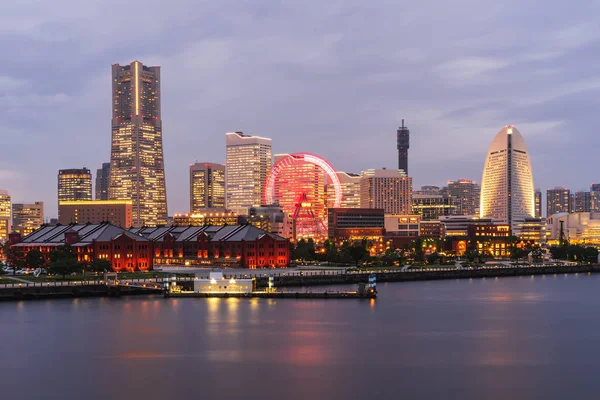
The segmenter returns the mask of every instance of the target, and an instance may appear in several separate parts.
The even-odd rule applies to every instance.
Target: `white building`
[[[254,289],[254,279],[234,279],[232,278],[228,279],[224,278],[222,272],[209,272],[209,278],[202,278],[197,275],[194,281],[194,293],[220,293],[239,294],[252,293]]]
[[[492,142],[487,155],[483,171],[480,201],[480,217],[496,219],[511,225],[513,232],[518,235],[518,225],[526,218],[533,218],[535,214],[535,198],[532,171],[528,151],[524,139],[518,130],[512,126],[506,126],[496,136]]]
[[[372,169],[363,171],[360,182],[360,208],[383,209],[386,214],[401,214],[406,215],[411,214],[412,198],[412,178],[407,177],[403,170]]]
[[[272,166],[272,160],[271,139],[261,137],[245,135],[241,132],[226,133],[226,180],[227,196],[226,208],[241,215],[247,215],[249,207],[257,207],[261,205],[263,186],[269,171]]]
[[[547,228],[550,240],[560,240],[561,226],[564,234],[564,239],[568,240],[573,244],[600,244],[600,213],[589,212],[571,213],[564,212],[549,216],[547,220]]]

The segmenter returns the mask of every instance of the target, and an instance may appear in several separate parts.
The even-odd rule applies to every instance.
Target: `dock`
[[[222,293],[218,292],[208,293],[199,293],[198,292],[165,292],[163,296],[170,298],[255,298],[278,299],[376,299],[376,291],[352,292],[267,292],[237,293]]]

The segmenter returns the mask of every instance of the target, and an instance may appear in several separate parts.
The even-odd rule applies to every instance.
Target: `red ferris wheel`
[[[269,172],[265,182],[263,193],[263,204],[279,204],[286,214],[292,217],[294,229],[293,237],[311,237],[322,240],[327,234],[327,208],[340,207],[343,195],[340,181],[334,168],[324,158],[308,153],[295,153],[280,156]]]

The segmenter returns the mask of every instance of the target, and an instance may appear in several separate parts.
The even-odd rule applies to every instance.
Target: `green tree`
[[[25,258],[25,262],[26,264],[29,268],[33,268],[35,269],[44,267],[46,263],[46,261],[41,251],[37,249],[32,249],[26,254]]]
[[[102,273],[106,271],[110,271],[112,267],[110,262],[106,259],[95,259],[95,260],[91,262],[87,268],[88,271]]]
[[[363,242],[354,242],[349,248],[349,252],[352,259],[355,263],[355,266],[358,266],[358,263],[369,255],[368,251],[366,247],[366,241],[361,241]]]
[[[584,248],[584,258],[587,263],[597,263],[598,261],[598,256],[599,250],[594,247],[589,246]]]
[[[77,260],[77,258],[73,249],[70,245],[64,245],[58,247],[50,253],[50,262],[48,266],[50,271],[50,272],[61,275],[64,278],[66,274],[74,272],[78,269],[81,268],[81,264]]]

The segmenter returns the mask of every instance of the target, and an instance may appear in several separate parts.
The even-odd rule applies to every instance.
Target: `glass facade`
[[[11,198],[7,190],[0,190],[0,243],[2,243],[8,239],[8,235],[11,231]]]
[[[162,225],[167,223],[167,202],[162,137],[162,128],[160,98],[160,67],[146,67],[137,60],[126,66],[121,66],[117,64],[112,66],[112,96],[113,94],[111,156],[108,198],[114,200],[132,200],[133,225],[137,227]]]
[[[226,206],[225,191],[225,166],[221,164],[207,163],[195,163],[190,166],[190,213],[200,213],[209,210],[225,210]]]
[[[98,169],[96,173],[95,190],[95,200],[108,200],[109,177],[110,173],[110,163],[103,163],[102,168]]]
[[[511,126],[507,126],[496,135],[492,142],[487,155],[483,171],[480,200],[480,218],[490,218],[510,224],[514,232],[518,222],[526,218],[534,217],[535,211],[534,187],[531,166],[525,141],[519,131]]]
[[[65,201],[92,200],[92,178],[91,171],[85,167],[80,169],[67,169],[59,170],[58,177],[58,203]]]
[[[559,213],[566,212],[568,213],[572,211],[571,202],[571,193],[569,189],[562,187],[557,187],[552,189],[548,189],[546,194],[547,206],[547,217]]]
[[[16,203],[12,205],[13,223],[13,230],[23,236],[27,236],[28,235],[37,229],[43,224],[44,216],[44,209],[43,202],[36,202],[32,204],[22,204]]]
[[[361,208],[366,208],[383,209],[386,214],[397,214],[406,215],[411,214],[412,198],[412,178],[406,176],[402,170],[375,170],[371,169],[363,172],[360,184],[360,200]]]
[[[249,207],[257,207],[261,206],[263,187],[268,173],[272,165],[271,139],[245,135],[241,132],[226,133],[226,182],[227,194],[226,205],[228,209],[241,215],[247,215]]]
[[[453,198],[453,203],[456,207],[456,215],[479,215],[480,191],[480,187],[475,181],[464,179],[460,179],[458,180],[448,182],[447,190],[448,194]]]

